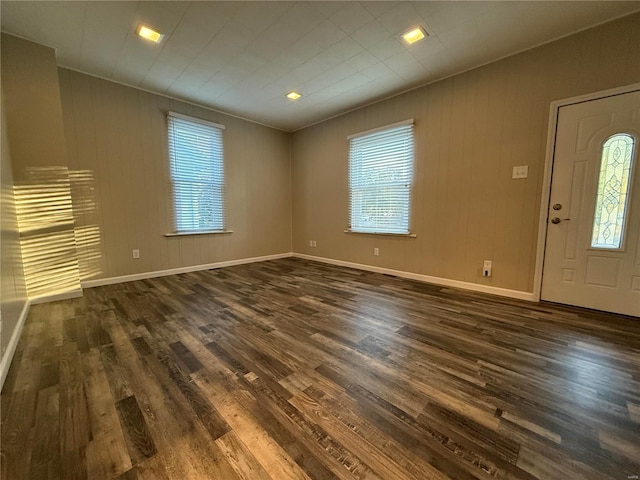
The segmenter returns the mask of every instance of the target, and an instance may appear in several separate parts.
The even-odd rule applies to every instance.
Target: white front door
[[[640,132],[640,90],[628,93],[561,107],[558,114],[541,295],[544,300],[636,316],[640,316],[640,169],[638,164]]]

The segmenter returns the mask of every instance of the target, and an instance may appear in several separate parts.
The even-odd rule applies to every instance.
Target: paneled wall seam
[[[552,101],[630,84],[640,80],[640,62],[627,60],[640,58],[640,14],[637,13],[368,106],[292,133],[293,252],[482,285],[529,292],[533,292],[539,210],[549,107]],[[408,117],[416,118],[416,192],[412,220],[418,238],[414,240],[351,236],[343,234],[348,198],[343,186],[345,141],[347,135],[398,121]],[[519,165],[529,165],[529,178],[511,179],[511,169]],[[482,277],[483,260],[493,260],[493,277]],[[308,239],[316,239],[318,248],[308,247]],[[373,256],[373,248],[379,248],[379,256]]]
[[[98,258],[89,272],[83,271],[82,281],[122,276],[283,253],[291,251],[291,176],[289,134],[184,102],[65,69],[59,67],[60,83],[70,157],[70,169],[93,179],[92,191],[94,207],[79,217],[79,223],[86,228],[95,228],[98,241],[94,254]],[[165,115],[168,110],[226,125],[224,140],[225,170],[229,227],[235,232],[226,236],[164,237],[171,225],[169,199],[167,136]],[[140,259],[133,259],[132,249],[140,250]]]

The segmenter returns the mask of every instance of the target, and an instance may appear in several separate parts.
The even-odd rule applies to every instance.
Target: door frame
[[[556,139],[559,110],[562,107],[628,93],[633,91],[640,90],[640,83],[634,83],[629,85],[555,101],[551,103],[550,109],[544,170],[539,218],[535,269],[533,287],[533,301],[540,302],[541,296],[543,270],[548,224],[548,211],[550,203],[551,186]]]

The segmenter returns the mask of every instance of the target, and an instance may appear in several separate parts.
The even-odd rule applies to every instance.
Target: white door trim
[[[554,155],[558,114],[561,107],[627,93],[640,89],[640,83],[636,83],[621,87],[556,101],[551,103],[550,110],[546,152],[539,219],[536,260],[533,288],[533,301],[540,301],[541,297],[542,278],[546,239],[548,224],[547,219],[550,199],[552,171]]]

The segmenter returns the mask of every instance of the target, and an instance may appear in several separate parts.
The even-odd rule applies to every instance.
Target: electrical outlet
[[[528,166],[524,165],[526,166],[517,166],[513,167],[512,172],[512,179],[528,178]]]
[[[136,249],[132,250],[132,255],[134,259],[139,259],[140,257],[140,250]]]
[[[373,252],[374,256],[379,256],[379,249],[378,247],[374,247],[374,251]]]
[[[313,243],[313,247],[317,247],[317,243],[314,239]]]
[[[311,240],[309,240],[309,247],[313,247],[313,241]]]
[[[490,260],[485,260],[483,264],[483,276],[486,277],[491,277],[492,271],[492,261]]]

